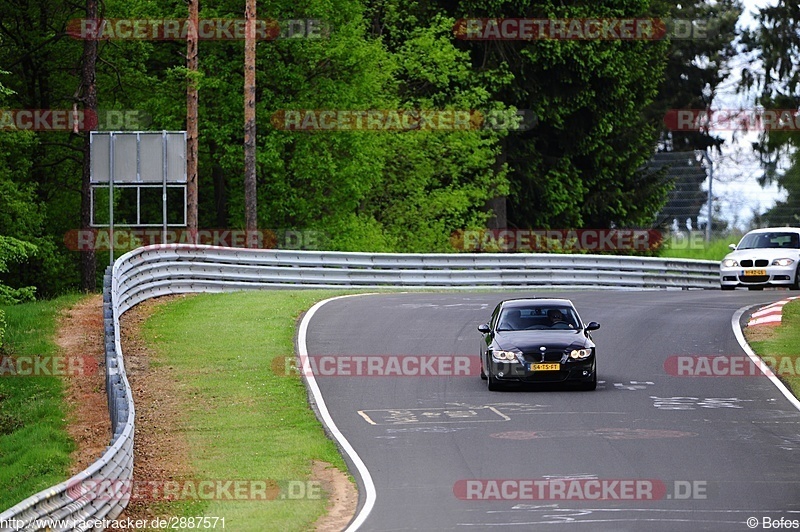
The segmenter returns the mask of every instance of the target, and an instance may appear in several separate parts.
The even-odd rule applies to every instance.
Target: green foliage
[[[318,231],[323,249],[420,252],[453,251],[452,233],[485,228],[494,215],[489,206],[507,197],[509,226],[538,228],[647,226],[662,205],[669,185],[660,175],[641,171],[655,147],[663,106],[693,105],[707,84],[714,88],[732,46],[725,32],[710,42],[555,41],[477,42],[456,39],[452,31],[457,18],[507,16],[558,17],[704,16],[720,12],[729,27],[738,2],[725,0],[709,6],[699,0],[680,8],[665,0],[553,1],[512,0],[448,2],[441,0],[312,0],[302,3],[280,0],[259,6],[259,18],[325,20],[333,29],[327,39],[281,39],[257,45],[257,158],[259,227],[280,233],[284,229]],[[186,71],[184,41],[111,40],[99,42],[97,75],[99,109],[135,109],[153,117],[149,129],[185,130],[185,89],[190,76],[199,88],[199,228],[242,228],[244,224],[243,161],[243,42],[205,39],[199,45],[199,72]],[[86,133],[52,132],[5,132],[0,137],[0,232],[38,247],[24,268],[12,268],[4,277],[9,286],[35,285],[44,296],[65,292],[78,283],[79,254],[66,248],[63,237],[80,226],[82,148]],[[82,6],[65,1],[0,5],[0,19],[15,22],[0,26],[0,65],[10,72],[0,86],[0,101],[9,108],[68,108],[81,105],[80,74],[82,43],[63,32],[69,20],[82,17]],[[275,113],[290,109],[532,111],[539,122],[529,131],[492,130],[404,132],[343,131],[321,132],[284,131],[270,122]],[[103,3],[104,18],[186,18],[185,3],[109,0]],[[219,0],[201,3],[201,18],[242,18],[241,0]],[[705,69],[695,65],[694,56],[709,58]],[[119,204],[119,213],[132,211],[132,205]]]
[[[738,242],[739,237],[734,236],[727,238],[714,239],[711,242],[698,245],[689,242],[688,238],[683,238],[679,235],[672,235],[661,249],[658,256],[663,257],[721,261],[730,251],[729,244]]]
[[[760,226],[800,226],[800,152],[795,151],[790,159],[791,163],[787,169],[776,177],[776,182],[787,194],[785,199],[779,201],[759,218],[753,221]]]
[[[747,50],[758,55],[761,61],[758,69],[749,67],[744,69],[742,75],[742,87],[757,93],[756,103],[767,109],[782,109],[797,110],[800,106],[800,5],[795,1],[780,0],[772,5],[766,5],[758,9],[756,17],[758,24],[756,29],[745,34],[743,40]],[[782,157],[790,153],[800,145],[796,131],[777,129],[771,131],[767,130],[762,132],[760,140],[754,146],[761,155],[763,165],[766,171],[764,182],[769,182],[777,178],[777,164]]]
[[[726,77],[732,59],[739,52],[735,44],[739,35],[736,25],[743,10],[740,0],[722,0],[711,3],[704,0],[695,0],[678,4],[669,0],[653,0],[652,10],[654,14],[679,20],[699,21],[705,32],[706,38],[672,39],[666,57],[665,76],[653,105],[646,112],[664,128],[663,118],[669,109],[712,109],[717,89]],[[663,129],[660,149],[667,151],[676,151],[720,149],[725,140],[706,131],[669,132]]]
[[[0,236],[0,273],[8,272],[8,264],[22,262],[33,256],[37,251],[37,247],[31,243],[22,241],[12,237]],[[0,304],[13,304],[28,301],[33,301],[35,298],[35,287],[26,287],[15,289],[0,283]]]
[[[0,82],[0,97],[13,95],[14,91],[4,86],[2,82]],[[5,75],[9,74],[9,72],[4,70],[0,70],[0,75]]]
[[[795,114],[800,105],[800,4],[795,1],[781,0],[759,8],[756,17],[758,25],[755,30],[747,32],[742,38],[746,49],[760,58],[760,69],[746,67],[742,74],[742,87],[757,94],[756,103],[767,109],[792,110]],[[759,140],[753,145],[760,156],[764,174],[760,181],[763,186],[774,182],[788,193],[786,200],[780,201],[760,219],[753,220],[757,224],[800,225],[800,157],[797,150],[800,146],[800,138],[794,128],[779,128],[762,130]],[[789,163],[789,168],[782,172],[778,170],[784,160]]]
[[[9,286],[36,285],[40,294],[49,296],[66,291],[78,281],[77,256],[67,251],[61,242],[67,231],[78,227],[80,198],[81,152],[82,136],[66,132],[3,131],[0,135],[0,235],[7,235],[36,245],[38,252],[24,267],[13,268],[3,277]],[[3,84],[13,92],[0,97],[0,103],[4,109],[71,109],[80,79],[78,75],[82,42],[68,37],[64,30],[68,20],[81,17],[81,11],[69,2],[57,0],[43,3],[0,3],[0,42],[0,63],[10,74],[3,77]]]
[[[510,226],[538,228],[601,227],[644,225],[649,223],[665,197],[666,187],[662,181],[639,170],[652,153],[656,132],[654,121],[643,113],[656,96],[663,73],[667,42],[538,40],[505,42],[462,41],[460,47],[470,52],[474,71],[509,72],[510,82],[493,88],[492,95],[509,107],[532,110],[539,120],[531,131],[512,133],[502,140],[501,160],[508,163],[510,185],[508,222]],[[551,1],[499,0],[489,3],[477,1],[436,3],[455,18],[526,16],[538,18],[625,17],[644,16],[650,4],[648,0],[595,2],[591,1],[572,2],[568,5]]]

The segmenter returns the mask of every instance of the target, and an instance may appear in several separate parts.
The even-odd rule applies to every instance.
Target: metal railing
[[[110,444],[100,458],[86,469],[66,481],[35,494],[0,514],[0,525],[3,531],[30,530],[87,530],[95,528],[93,520],[115,519],[126,507],[130,497],[130,482],[132,477],[133,463],[134,408],[130,386],[127,379],[120,345],[119,322],[119,313],[115,312],[116,298],[110,266],[104,277],[103,306],[105,337],[105,348],[106,386],[112,433]],[[118,496],[100,488],[105,483],[113,482]]]
[[[121,351],[119,321],[125,312],[140,302],[160,295],[194,292],[214,292],[272,288],[352,288],[463,289],[557,288],[700,289],[719,288],[719,264],[713,261],[594,255],[504,254],[388,254],[240,249],[207,246],[170,245],[138,248],[120,257],[104,277],[104,306],[106,385],[113,435],[109,446],[99,460],[67,481],[40,492],[0,514],[3,531],[45,529],[35,524],[36,519],[69,520],[114,519],[128,504],[130,490],[121,490],[121,497],[96,497],[98,490],[84,489],[95,482],[128,483],[132,480],[133,461],[134,406]],[[86,529],[77,527],[53,528],[53,530]]]

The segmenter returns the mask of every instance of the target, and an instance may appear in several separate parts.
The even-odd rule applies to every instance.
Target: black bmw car
[[[499,303],[493,312],[489,323],[477,327],[484,337],[481,343],[481,378],[487,380],[489,390],[496,391],[505,383],[550,383],[567,382],[578,383],[583,389],[595,390],[597,382],[595,347],[590,332],[599,329],[600,325],[596,321],[584,325],[572,302],[567,299],[528,298],[507,300]]]

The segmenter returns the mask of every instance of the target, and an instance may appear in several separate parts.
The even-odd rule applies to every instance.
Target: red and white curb
[[[782,322],[782,307],[792,300],[800,298],[800,296],[793,296],[766,306],[761,308],[751,315],[747,325],[748,327],[757,325],[778,324]]]

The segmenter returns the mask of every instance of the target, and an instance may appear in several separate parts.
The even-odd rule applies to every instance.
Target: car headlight
[[[576,350],[572,350],[570,354],[571,358],[579,360],[584,359],[590,356],[593,350],[589,349],[578,349]]]
[[[736,260],[732,259],[726,259],[722,261],[722,266],[723,266],[727,268],[734,267],[738,267],[738,263]]]
[[[794,260],[790,258],[781,258],[773,260],[772,265],[775,266],[783,266],[783,267],[792,265],[794,261]]]
[[[495,360],[507,362],[519,362],[517,356],[515,352],[499,350],[494,350],[496,351],[492,351],[492,355]]]

